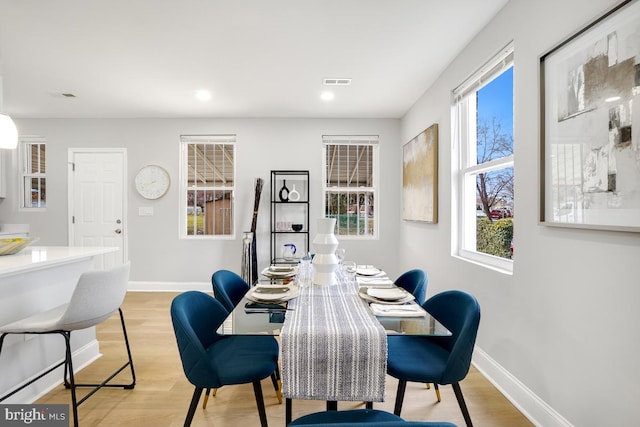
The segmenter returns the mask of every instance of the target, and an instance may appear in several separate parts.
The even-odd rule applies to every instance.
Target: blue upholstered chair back
[[[213,291],[215,299],[222,303],[222,304],[228,312],[231,312],[242,299],[250,287],[242,277],[233,272],[226,270],[218,270],[212,276]]]
[[[421,305],[425,302],[428,279],[427,273],[420,269],[414,269],[406,272],[396,279],[395,284],[398,286],[403,288],[412,294],[415,298],[417,303]]]
[[[436,340],[440,345],[450,352],[448,360],[440,382],[442,384],[449,384],[461,381],[468,374],[480,319],[480,307],[475,297],[462,291],[456,290],[450,290],[435,295],[425,302],[422,306],[451,332],[453,336]]]
[[[223,337],[215,332],[221,326],[228,314],[225,308],[217,301],[209,295],[198,291],[187,291],[175,297],[171,306],[171,316],[184,372],[187,378],[193,385],[201,387],[209,387],[220,382],[217,374],[208,359],[207,350],[212,344]]]

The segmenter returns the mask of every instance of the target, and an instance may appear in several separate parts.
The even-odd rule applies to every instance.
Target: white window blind
[[[234,233],[235,152],[235,135],[182,135],[181,140],[181,163],[182,167],[181,180],[183,198],[182,203],[183,220],[181,228],[185,231],[180,235],[189,237],[220,236],[232,237]]]
[[[21,174],[20,191],[21,197],[20,204],[20,208],[25,209],[41,209],[46,207],[47,184],[46,175],[46,138],[39,136],[24,136],[20,138],[20,152]]]
[[[323,140],[323,210],[326,217],[336,218],[336,234],[345,237],[377,237],[378,216],[376,210],[378,181],[378,137],[362,135],[353,136],[337,135],[324,135]]]

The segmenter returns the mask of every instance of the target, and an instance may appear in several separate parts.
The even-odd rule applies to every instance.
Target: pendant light
[[[18,140],[18,135],[16,126],[11,117],[3,113],[0,113],[0,149],[16,149]]]
[[[0,149],[14,149],[17,147],[18,139],[18,134],[17,129],[15,124],[9,115],[2,113],[2,99],[4,95],[1,75],[0,78]]]

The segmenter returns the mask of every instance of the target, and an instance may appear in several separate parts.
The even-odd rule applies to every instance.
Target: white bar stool
[[[78,418],[77,407],[102,387],[122,387],[127,390],[135,387],[136,379],[123,313],[120,307],[126,294],[129,275],[130,263],[112,269],[103,271],[91,271],[83,273],[80,277],[69,302],[53,309],[33,315],[9,324],[0,326],[0,354],[6,335],[11,334],[60,334],[65,338],[66,352],[64,360],[0,398],[1,402],[63,365],[64,365],[64,385],[71,390],[72,406],[74,421],[74,426],[78,427]],[[119,313],[128,357],[128,361],[102,382],[98,384],[79,384],[75,383],[70,342],[71,331],[84,329],[95,326],[111,317],[117,310]],[[128,384],[108,384],[114,377],[124,370],[129,365],[133,380]],[[94,387],[91,391],[79,401],[76,396],[76,387]]]

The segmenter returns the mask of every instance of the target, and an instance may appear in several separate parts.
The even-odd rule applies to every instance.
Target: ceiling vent
[[[341,85],[350,85],[351,83],[351,79],[349,78],[326,78],[322,81],[324,85],[332,86]]]

